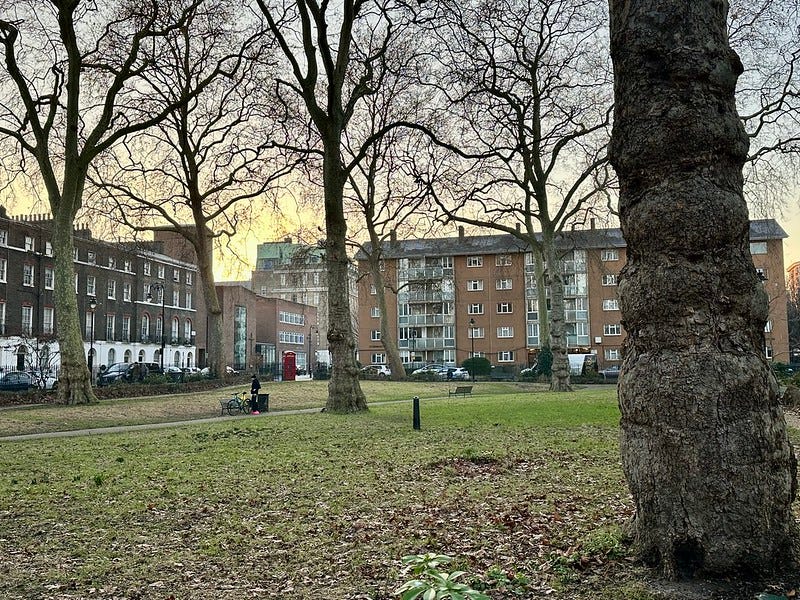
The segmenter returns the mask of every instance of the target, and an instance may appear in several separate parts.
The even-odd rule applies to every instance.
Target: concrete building
[[[528,365],[541,345],[537,292],[532,253],[512,235],[463,236],[458,237],[388,242],[383,250],[385,280],[398,294],[386,290],[390,324],[397,337],[401,357],[406,364],[427,363],[460,364],[471,355],[484,356],[494,365],[520,368]],[[570,352],[595,353],[600,369],[621,362],[624,335],[617,293],[618,276],[625,262],[626,246],[619,229],[594,229],[565,232],[558,241],[565,284],[566,341]],[[783,240],[787,235],[773,219],[751,222],[750,232],[752,257],[770,298],[770,319],[765,331],[765,355],[772,360],[788,362],[788,336],[783,268]],[[359,359],[362,364],[387,362],[380,338],[380,316],[375,292],[364,256],[357,256],[361,276],[358,284]]]

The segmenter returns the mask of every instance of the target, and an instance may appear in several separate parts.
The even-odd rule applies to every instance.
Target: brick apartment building
[[[509,235],[463,236],[420,240],[393,240],[383,247],[384,278],[397,293],[386,290],[391,330],[395,331],[402,360],[407,364],[429,363],[460,364],[471,355],[487,357],[493,365],[521,368],[529,364],[541,346],[537,293],[532,254],[516,237]],[[625,262],[626,245],[619,229],[593,229],[565,232],[559,242],[565,286],[566,338],[570,352],[596,353],[599,369],[620,363],[624,336],[617,293],[618,276]],[[765,355],[772,360],[788,362],[789,350],[783,256],[784,231],[773,219],[750,222],[751,255],[770,298],[770,319],[765,330]],[[380,315],[364,255],[356,257],[361,275],[358,285],[359,359],[362,364],[387,362],[380,338]]]

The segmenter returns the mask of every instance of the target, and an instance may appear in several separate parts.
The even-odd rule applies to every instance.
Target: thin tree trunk
[[[366,399],[361,389],[358,377],[359,373],[355,357],[356,347],[352,330],[349,291],[349,258],[346,251],[347,226],[343,206],[343,190],[346,179],[340,160],[340,136],[332,136],[334,139],[326,139],[323,172],[326,224],[326,257],[329,291],[328,297],[329,327],[327,335],[332,363],[332,369],[326,410],[333,412],[354,412],[367,410]]]
[[[406,379],[406,373],[392,329],[390,325],[383,273],[380,269],[381,256],[374,250],[380,247],[380,243],[371,222],[367,218],[367,224],[369,231],[373,252],[369,257],[370,272],[375,286],[380,318],[381,341],[387,356],[387,360],[391,373],[391,380],[401,381]]]
[[[620,217],[628,255],[619,286],[624,326],[628,332],[619,387],[622,463],[636,506],[634,531],[641,555],[671,576],[764,574],[791,563],[797,526],[791,510],[797,487],[796,462],[776,395],[777,387],[764,356],[764,328],[768,313],[766,296],[749,256],[748,215],[742,191],[742,168],[749,144],[734,105],[734,89],[742,66],[726,40],[726,3],[716,0],[611,0],[611,45],[615,76],[615,115],[611,157],[621,183]]]
[[[547,306],[547,287],[545,275],[545,270],[544,259],[542,255],[542,250],[533,248],[534,272],[537,294],[537,307],[539,322],[539,337],[541,347],[550,347],[550,331],[549,312]]]
[[[223,379],[227,377],[224,337],[224,324],[223,311],[217,294],[213,269],[213,244],[210,235],[203,236],[202,230],[204,226],[198,228],[196,244],[196,252],[198,259],[198,270],[201,281],[208,320],[207,328],[208,352],[207,362],[212,374]]]

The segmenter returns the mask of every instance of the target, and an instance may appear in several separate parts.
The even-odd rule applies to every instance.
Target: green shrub
[[[469,371],[469,373],[475,376],[488,376],[491,372],[492,365],[488,359],[484,357],[472,357],[464,360],[461,366]]]
[[[552,367],[553,357],[551,349],[547,346],[544,346],[538,354],[537,373],[548,377],[552,375]]]

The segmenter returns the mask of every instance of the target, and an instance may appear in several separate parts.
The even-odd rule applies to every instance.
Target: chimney
[[[390,233],[390,241],[393,245],[394,244],[397,242],[396,230],[392,229]]]
[[[292,239],[291,236],[288,236],[284,238],[284,242],[288,244],[292,243]]]
[[[595,229],[595,218],[591,217],[593,218],[590,218],[590,229],[593,230]]]
[[[464,239],[465,235],[464,234],[464,226],[459,226],[458,229],[458,235],[459,239]]]
[[[517,233],[520,233],[521,229],[521,224],[518,220],[516,223],[516,229]]]

